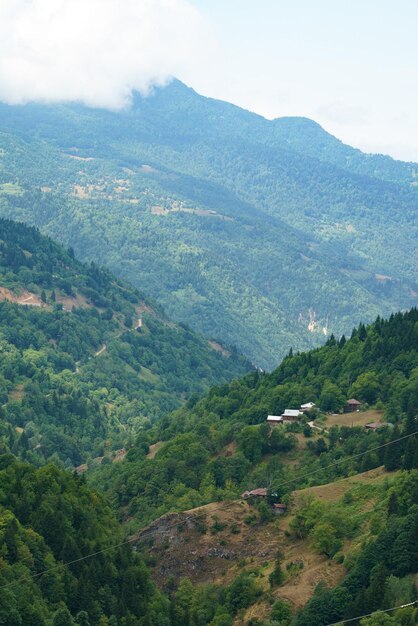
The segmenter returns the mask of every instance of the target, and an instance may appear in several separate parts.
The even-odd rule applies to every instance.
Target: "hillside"
[[[182,408],[159,422],[147,433],[141,433],[137,446],[133,446],[124,463],[100,468],[93,476],[94,483],[106,491],[120,509],[121,517],[134,530],[167,512],[191,509],[213,501],[236,497],[245,490],[267,486],[283,495],[296,488],[331,482],[352,472],[366,471],[385,464],[392,469],[400,469],[406,449],[404,443],[395,446],[398,454],[393,459],[386,456],[385,446],[374,450],[399,435],[399,428],[413,434],[418,396],[418,311],[414,309],[407,313],[394,315],[387,321],[379,319],[367,328],[361,324],[347,341],[344,336],[338,343],[332,337],[325,346],[307,353],[289,355],[272,374],[251,373],[226,385],[212,389],[198,402],[190,401]],[[297,423],[271,429],[266,420],[268,414],[279,415],[287,408],[298,407],[309,400],[321,408]],[[363,404],[364,420],[358,419],[362,412],[349,415],[340,414],[348,398],[357,397]],[[368,422],[382,422],[390,425],[366,433],[364,426]],[[347,455],[356,457],[348,463],[334,463]],[[155,453],[148,455],[150,445],[157,442]],[[377,411],[366,411],[368,405],[375,405]]]
[[[271,370],[291,347],[297,350],[320,344],[324,336],[349,332],[355,323],[416,305],[416,211],[417,207],[416,166],[377,155],[367,155],[344,145],[310,120],[287,118],[270,121],[223,102],[204,98],[177,81],[145,98],[136,95],[132,109],[117,113],[73,105],[0,107],[0,214],[33,223],[68,246],[72,246],[81,258],[104,264],[159,301],[172,318],[186,323],[206,336],[234,345],[257,365]]]
[[[101,458],[129,444],[139,429],[149,428],[153,420],[178,407],[194,394],[201,393],[215,383],[245,373],[250,367],[246,360],[214,343],[210,344],[187,328],[171,323],[160,309],[127,283],[120,282],[109,272],[94,265],[84,265],[75,259],[72,251],[66,251],[34,229],[10,221],[0,220],[0,376],[1,452],[10,451],[37,464],[51,458],[59,459],[70,467],[95,457]]]
[[[97,626],[123,625],[140,626],[170,626],[168,602],[155,588],[143,563],[123,541],[123,537],[109,508],[101,497],[87,488],[83,480],[50,465],[40,469],[17,461],[10,455],[0,455],[0,479],[1,489],[0,532],[1,563],[0,582],[0,623],[9,626]],[[99,557],[82,559],[93,552],[101,552]],[[72,561],[66,568],[61,564]]]
[[[158,585],[172,593],[173,602],[187,614],[189,626],[218,623],[215,616],[223,616],[219,624],[246,626],[325,626],[336,620],[353,617],[415,600],[416,594],[414,579],[418,566],[418,553],[413,543],[417,525],[417,499],[416,486],[417,472],[386,473],[380,468],[320,487],[320,493],[314,488],[295,492],[288,512],[284,516],[267,518],[263,509],[255,504],[242,501],[213,504],[179,514],[172,514],[157,521],[135,539],[137,548],[141,549],[151,568],[152,574]],[[416,624],[417,610],[412,607],[397,612],[392,621],[370,622],[377,625]],[[408,544],[408,551],[399,552],[402,541]],[[305,524],[302,534],[301,519]]]
[[[121,464],[98,468],[90,477],[91,483],[105,492],[119,510],[120,519],[150,567],[155,583],[172,597],[175,606],[190,626],[204,624],[247,625],[320,626],[415,600],[418,557],[416,546],[418,495],[417,491],[418,313],[417,309],[353,329],[351,339],[331,337],[325,346],[307,353],[289,355],[271,375],[255,372],[209,392],[199,402],[190,402],[142,436]],[[271,426],[266,423],[267,414],[281,414],[286,408],[299,406],[309,399],[317,408],[288,425]],[[416,611],[412,606],[403,622],[396,616],[388,625],[416,624]],[[342,413],[349,397],[360,398],[362,407],[353,413]],[[274,516],[273,502],[285,505],[284,514]],[[241,495],[248,490],[265,488],[265,495]],[[364,428],[372,422],[377,428]]]
[[[417,474],[418,314],[416,309],[354,328],[350,339],[331,337],[323,347],[301,354],[290,353],[271,375],[254,370],[230,382],[224,381],[246,371],[248,363],[232,351],[169,321],[161,310],[130,285],[94,265],[86,265],[33,228],[2,219],[0,243],[1,452],[0,465],[0,544],[4,592],[0,598],[0,623],[21,626],[87,626],[272,626],[325,626],[335,620],[415,599],[413,575],[417,572],[416,537]],[[269,428],[265,415],[312,401],[317,407],[297,423]],[[260,486],[268,490],[265,499],[241,499],[240,493]],[[362,401],[361,411],[349,414],[340,413],[350,396]],[[279,500],[287,507],[283,516],[274,517],[271,502]],[[61,568],[62,563],[97,553],[101,554]],[[363,426],[372,420],[383,425],[368,433]],[[110,503],[120,522],[119,528],[106,502]],[[121,544],[134,543],[135,553]],[[414,624],[414,608],[406,616]],[[217,380],[221,384],[204,391]]]
[[[154,522],[137,536],[137,546],[143,549],[153,566],[152,575],[159,586],[164,587],[172,576],[188,577],[195,583],[207,583],[214,581],[220,584],[230,583],[241,571],[244,560],[253,566],[262,568],[267,578],[279,550],[283,555],[283,564],[304,560],[303,571],[297,571],[298,576],[290,577],[286,585],[281,587],[280,594],[288,599],[293,598],[295,607],[300,608],[310,599],[314,591],[318,577],[326,580],[329,573],[331,587],[343,578],[344,573],[337,563],[311,549],[308,541],[296,542],[288,532],[295,519],[295,512],[302,508],[304,502],[314,498],[327,503],[339,503],[347,492],[357,494],[358,505],[367,508],[372,496],[378,494],[381,484],[394,476],[379,468],[337,482],[296,491],[292,494],[293,505],[290,513],[283,517],[261,520],[258,509],[244,500],[208,504],[186,512],[169,514]],[[365,526],[373,512],[369,509],[362,522]],[[352,542],[347,541],[344,550],[348,552]],[[190,545],[194,546],[190,553]]]

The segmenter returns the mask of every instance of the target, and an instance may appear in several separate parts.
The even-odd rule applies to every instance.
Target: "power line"
[[[162,531],[148,527],[139,537],[132,537],[124,541],[73,560],[62,563],[37,573],[25,576],[0,586],[0,590],[29,580],[38,578],[46,574],[61,568],[70,566],[108,552],[115,549],[140,541],[148,536],[147,534],[152,535]],[[396,443],[418,434],[418,430],[414,432],[370,449],[363,452],[348,456],[333,463],[290,480],[281,483],[278,487],[282,487],[307,477],[339,464],[344,461],[359,457],[379,449]],[[185,523],[190,519],[195,519],[207,513],[204,512],[200,514],[190,514],[185,518],[166,527],[166,531],[170,529]],[[224,509],[233,505],[229,505],[223,505],[212,509],[211,512]],[[185,512],[180,511],[178,512],[171,512],[171,514],[181,514]],[[340,624],[340,621],[335,624]]]
[[[414,432],[403,436],[395,440],[387,442],[378,446],[376,446],[365,451],[348,456],[338,460],[330,464],[317,469],[310,472],[304,475],[299,476],[289,480],[279,485],[281,487],[299,480],[303,478],[308,477],[321,472],[344,462],[345,461],[353,459],[396,443],[418,434],[418,430]]]
[[[387,609],[378,610],[368,614],[363,615],[348,619],[343,620],[327,625],[328,626],[337,626],[362,619],[368,617],[378,614],[382,614],[409,607],[415,605],[418,601],[418,599],[412,602]]]
[[[52,567],[37,573],[28,575],[0,586],[0,590],[31,579],[35,579],[64,567],[70,566],[108,552],[112,550],[120,548],[132,543],[140,541],[148,533],[151,535],[155,533],[155,529],[149,528],[144,531],[140,537],[132,537],[124,541],[73,560],[58,564]],[[204,513],[199,514],[191,514],[181,520],[166,527],[167,530],[186,523],[190,519],[195,519],[202,516]],[[233,504],[215,508],[211,511],[224,510]],[[170,514],[180,514],[183,512],[173,512]]]

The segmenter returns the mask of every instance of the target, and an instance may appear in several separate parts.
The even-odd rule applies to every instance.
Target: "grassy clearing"
[[[15,195],[15,196],[23,194],[23,190],[18,183],[4,183],[0,184],[0,195]]]
[[[188,577],[196,584],[214,582],[224,585],[230,584],[243,569],[255,571],[264,594],[258,603],[249,609],[245,616],[247,621],[256,614],[269,615],[270,597],[287,599],[296,609],[302,607],[311,597],[320,580],[332,587],[340,583],[365,538],[374,534],[385,522],[385,511],[382,507],[386,485],[394,479],[395,473],[389,474],[381,467],[339,481],[294,492],[290,513],[261,524],[258,509],[244,501],[216,502],[178,514],[165,516],[151,525],[156,531],[150,553],[153,564],[152,576],[159,586],[163,586],[171,576]],[[317,523],[332,523],[343,530],[341,535],[341,547],[333,559],[315,547],[311,533],[299,540],[292,529],[292,522],[308,501],[312,503],[319,516]],[[278,551],[283,555],[282,568],[286,575],[285,584],[270,590],[269,579]],[[161,446],[160,442],[151,447],[149,458],[153,457]]]
[[[344,414],[328,415],[326,419],[326,427],[328,428],[332,426],[363,426],[368,423],[373,422],[378,422],[383,421],[383,411],[379,411],[372,409],[367,411],[362,411]]]

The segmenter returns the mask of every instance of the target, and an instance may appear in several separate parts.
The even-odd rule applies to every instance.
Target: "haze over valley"
[[[0,4],[0,626],[418,626],[418,168],[416,3],[410,0],[367,2],[240,0],[3,0]]]
[[[417,304],[416,255],[417,166],[381,156],[366,155],[341,143],[310,119],[286,118],[270,121],[223,102],[204,98],[177,80],[144,98],[137,94],[131,109],[113,112],[74,105],[1,105],[2,189],[0,205],[1,215],[30,222],[75,250],[81,258],[103,264],[158,300],[172,318],[186,323],[207,337],[235,346],[256,365],[268,370],[275,366],[289,349],[303,349],[320,344],[327,335],[348,333],[359,320],[366,320]]]

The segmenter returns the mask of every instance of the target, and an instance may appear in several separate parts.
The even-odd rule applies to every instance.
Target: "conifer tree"
[[[399,511],[398,497],[396,493],[397,492],[392,492],[389,499],[388,506],[388,515],[397,515]]]
[[[415,465],[417,449],[417,441],[415,437],[410,437],[407,443],[402,466],[403,470],[408,470],[417,469]]]
[[[279,552],[276,557],[274,569],[269,576],[269,581],[272,588],[283,584],[284,580],[285,580],[285,576],[282,570],[281,564],[282,560],[282,554]]]
[[[77,626],[90,626],[90,623],[88,613],[84,611],[80,611],[77,615],[76,618],[76,622]]]
[[[412,434],[417,432],[418,428],[418,426],[415,415],[415,407],[411,405],[413,404],[411,403],[410,402],[408,407],[407,414],[407,418],[405,428],[403,434],[406,435],[412,435]]]
[[[62,607],[57,610],[55,614],[52,622],[52,626],[73,626],[74,622],[70,613],[66,607]]]
[[[394,471],[400,469],[402,466],[402,441],[396,441],[400,438],[400,433],[398,428],[396,425],[393,430],[390,442],[397,442],[387,446],[385,454],[384,464],[387,471]]]

